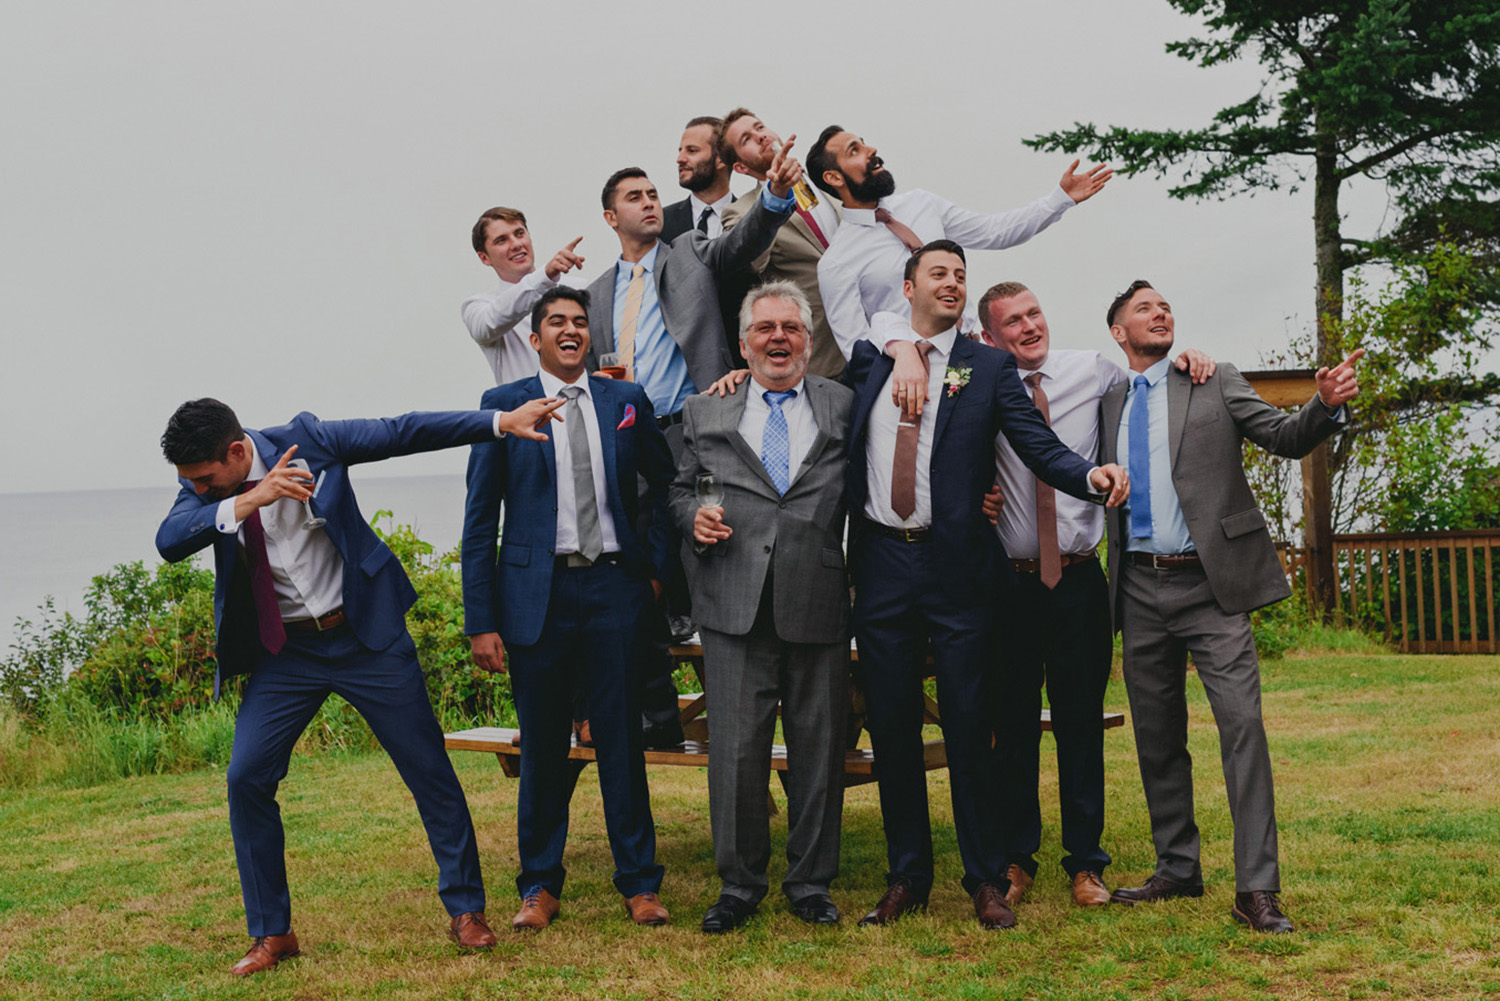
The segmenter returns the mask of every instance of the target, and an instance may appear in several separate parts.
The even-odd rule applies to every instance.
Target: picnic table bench
[[[709,759],[708,724],[706,716],[706,697],[699,692],[678,695],[679,711],[687,740],[678,748],[645,750],[644,759],[647,764],[706,767]],[[478,727],[444,735],[448,750],[463,750],[495,753],[503,774],[512,778],[518,777],[520,752],[518,728]],[[844,767],[846,787],[874,782],[877,776],[874,754],[871,749],[856,747],[864,719],[862,695],[854,691],[849,736]],[[704,677],[702,648],[697,643],[671,647],[673,661],[691,663],[701,683]],[[924,764],[928,771],[947,767],[945,741],[938,739],[924,742]],[[569,758],[585,764],[595,760],[595,748],[580,744],[575,734],[569,749]],[[924,723],[939,724],[941,720],[937,702],[924,693]],[[772,749],[771,769],[784,774],[787,767],[786,747],[776,744]],[[1102,725],[1107,729],[1124,726],[1124,714],[1105,712]],[[1042,709],[1041,728],[1051,730],[1051,710]],[[859,653],[853,648],[850,660],[857,662]]]

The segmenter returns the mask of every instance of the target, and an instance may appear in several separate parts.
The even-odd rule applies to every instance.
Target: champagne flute
[[[696,480],[696,496],[699,508],[713,508],[722,507],[724,498],[724,491],[722,483],[719,477],[712,473],[700,473]]]
[[[326,518],[317,517],[311,512],[310,499],[303,502],[306,518],[301,527],[305,530],[313,530],[326,525]],[[310,475],[310,467],[307,461],[299,458],[294,458],[289,463],[290,467],[301,469]],[[318,477],[311,494],[315,496],[321,487],[326,471],[325,469]]]

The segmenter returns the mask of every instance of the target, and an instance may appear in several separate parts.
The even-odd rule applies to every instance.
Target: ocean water
[[[58,609],[80,616],[85,612],[84,595],[93,577],[120,563],[141,560],[150,568],[161,562],[154,545],[156,530],[177,495],[169,483],[160,488],[48,493],[0,494],[0,646],[8,652],[17,618],[37,619],[37,607],[50,594]],[[442,551],[453,548],[461,538],[465,493],[464,478],[457,475],[413,477],[358,477],[352,479],[360,507],[367,519],[380,510],[392,511],[396,523],[411,524],[419,536]],[[202,565],[212,568],[212,553],[207,550],[198,557]]]

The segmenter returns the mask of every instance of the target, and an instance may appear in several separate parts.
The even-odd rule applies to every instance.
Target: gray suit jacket
[[[804,219],[794,211],[792,217],[779,231],[770,250],[755,261],[753,267],[762,280],[789,280],[808,297],[812,309],[810,373],[832,379],[840,378],[847,363],[831,331],[823,307],[816,269],[825,249]],[[726,230],[734,226],[759,196],[763,182],[752,191],[734,201],[724,212],[723,220]],[[832,232],[823,234],[831,238]]]
[[[769,570],[774,558],[774,620],[778,637],[793,643],[846,643],[849,635],[849,586],[842,543],[847,508],[844,490],[853,392],[839,384],[810,374],[803,383],[819,432],[783,497],[778,494],[756,453],[738,431],[747,396],[756,384],[748,381],[734,396],[692,396],[684,407],[684,447],[669,497],[671,512],[684,536],[683,561],[691,589],[694,619],[705,628],[733,635],[748,634],[754,623]],[[692,530],[697,507],[696,476],[704,471],[716,474],[724,485],[725,523],[734,531],[730,539],[706,546],[693,543]]]
[[[1168,376],[1168,427],[1173,484],[1192,539],[1218,604],[1228,613],[1248,612],[1290,596],[1266,521],[1245,478],[1241,445],[1245,438],[1274,454],[1297,459],[1307,454],[1340,426],[1315,397],[1296,414],[1288,414],[1265,402],[1233,365],[1219,364],[1216,374],[1201,386],[1193,386],[1188,375],[1171,367]],[[1108,389],[1101,401],[1100,462],[1128,462],[1117,457],[1117,440],[1129,384],[1127,379]],[[1111,609],[1116,609],[1120,564],[1129,527],[1121,507],[1107,511]]]
[[[758,203],[745,216],[742,224],[712,240],[692,229],[672,244],[659,243],[653,275],[660,308],[667,332],[680,347],[692,381],[702,391],[730,370],[733,364],[719,307],[717,276],[748,267],[751,262],[771,246],[778,228],[792,213],[774,214]],[[616,351],[613,321],[616,268],[614,263],[588,287],[591,300],[588,318],[591,337],[588,370],[596,372],[598,355]]]

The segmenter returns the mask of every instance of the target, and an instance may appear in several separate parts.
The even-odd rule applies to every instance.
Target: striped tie
[[[626,369],[626,380],[635,381],[635,342],[637,322],[644,293],[644,265],[637,263],[632,269],[631,280],[626,292],[625,303],[619,334],[616,341],[619,364]]]

